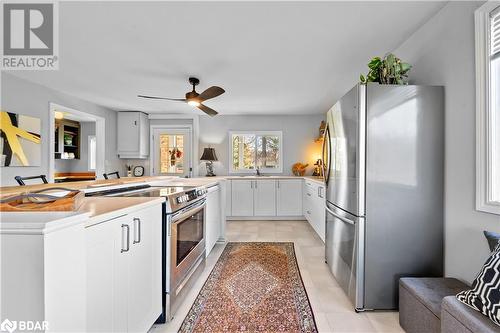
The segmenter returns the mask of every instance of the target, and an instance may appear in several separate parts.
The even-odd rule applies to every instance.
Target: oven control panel
[[[205,196],[207,192],[207,188],[199,187],[201,188],[196,188],[185,191],[177,194],[172,198],[171,199],[176,207],[174,208],[179,208],[186,205],[188,203]]]

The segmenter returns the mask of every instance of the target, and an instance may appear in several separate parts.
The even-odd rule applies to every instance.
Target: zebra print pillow
[[[500,326],[500,242],[495,248],[477,276],[474,281],[471,290],[463,291],[456,296],[459,301],[478,311],[487,316],[496,324]]]

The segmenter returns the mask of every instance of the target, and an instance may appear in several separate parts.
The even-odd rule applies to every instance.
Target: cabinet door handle
[[[306,194],[309,196],[311,196],[311,194],[309,193]]]
[[[251,184],[250,182],[251,185],[252,190],[253,188],[253,181],[251,181]]]
[[[277,187],[280,188],[280,182],[278,179],[277,183]]]
[[[318,187],[318,197],[323,198],[322,191],[322,187]]]
[[[134,229],[135,230],[137,231],[137,240],[136,237],[136,233],[134,232],[134,238],[133,243],[136,244],[141,242],[141,222],[140,218],[134,218]],[[137,224],[137,227],[135,227],[136,226]]]
[[[130,229],[129,225],[125,224],[123,224],[121,225],[122,231],[122,244],[121,253],[126,252],[128,252],[130,248]],[[124,248],[123,243],[123,231],[124,227],[126,231],[126,248]]]
[[[255,187],[257,190],[257,181],[255,181]]]

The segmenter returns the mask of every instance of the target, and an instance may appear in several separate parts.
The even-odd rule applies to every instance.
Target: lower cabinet
[[[304,184],[303,213],[306,218],[312,227],[323,241],[325,241],[325,189],[324,185],[314,182],[306,180]]]
[[[161,235],[162,224],[161,217],[162,212],[161,205],[157,205],[120,217],[91,226],[86,229],[87,263],[87,332],[147,332],[161,313],[162,306],[161,301],[162,288]]]
[[[292,180],[294,179],[288,179],[284,180],[277,180],[277,216],[298,216],[302,215],[302,193],[303,183],[302,179]]]
[[[221,186],[218,185],[208,188],[206,208],[205,226],[206,230],[206,255],[207,257],[215,245],[221,233],[222,218],[221,209],[221,192],[220,187]]]
[[[256,180],[240,179],[232,179],[228,184],[228,192],[231,198],[230,203],[231,208],[228,211],[228,216],[233,217],[267,217],[271,218],[276,217],[302,217],[302,187],[303,179],[267,179],[265,177]]]
[[[231,180],[231,216],[240,217],[249,216],[253,216],[254,207],[253,180]]]
[[[256,180],[253,185],[254,203],[254,209],[253,216],[276,216],[276,184],[275,180]]]

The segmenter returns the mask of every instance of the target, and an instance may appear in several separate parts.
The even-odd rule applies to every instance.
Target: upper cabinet
[[[140,159],[149,157],[149,120],[147,114],[140,112],[118,112],[117,130],[118,150],[118,154],[120,158],[138,158]]]

